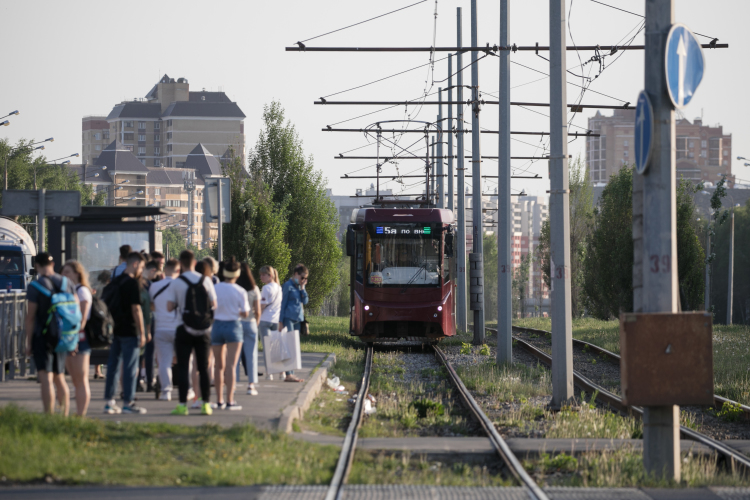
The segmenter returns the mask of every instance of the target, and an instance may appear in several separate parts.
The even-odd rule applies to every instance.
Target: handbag
[[[300,336],[305,336],[309,335],[309,322],[305,319],[303,319],[299,324],[299,330]]]

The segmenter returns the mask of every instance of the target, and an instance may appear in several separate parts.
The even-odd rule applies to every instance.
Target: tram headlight
[[[368,311],[370,309],[369,305],[365,305],[364,308],[365,311]]]
[[[437,309],[438,311],[442,311],[443,309],[443,307],[442,306],[438,306]]]

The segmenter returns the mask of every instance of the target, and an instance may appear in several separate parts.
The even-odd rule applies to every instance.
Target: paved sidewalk
[[[261,377],[257,386],[260,395],[253,397],[245,394],[247,381],[243,373],[236,392],[236,399],[243,409],[239,411],[223,411],[215,410],[211,417],[201,416],[198,410],[191,410],[191,415],[187,417],[173,416],[169,414],[176,406],[179,398],[176,388],[172,393],[172,402],[155,400],[154,393],[135,393],[140,405],[147,409],[148,413],[144,415],[121,414],[117,415],[106,415],[101,412],[104,406],[104,380],[90,380],[92,395],[88,416],[104,420],[121,421],[157,422],[198,426],[210,422],[225,426],[250,421],[259,428],[269,430],[277,430],[280,417],[284,408],[295,402],[298,394],[308,381],[311,371],[329,355],[325,353],[302,353],[302,369],[294,372],[301,378],[305,378],[305,383],[289,383],[280,381],[275,373],[275,381],[268,381]],[[12,403],[30,411],[41,412],[42,408],[39,386],[34,379],[0,382],[0,407]],[[75,400],[71,395],[71,414],[75,414]],[[217,401],[212,387],[211,401]],[[72,393],[74,388],[68,376],[68,383]],[[0,496],[3,496],[1,487]]]

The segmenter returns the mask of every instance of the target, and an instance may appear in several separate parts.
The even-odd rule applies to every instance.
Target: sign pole
[[[217,184],[218,218],[218,247],[217,259],[220,263],[223,259],[223,219],[222,215],[223,210],[222,189],[222,184],[221,179],[217,179]]]
[[[673,0],[646,0],[645,48],[645,90],[651,100],[654,116],[653,125],[652,152],[649,165],[638,187],[634,181],[633,203],[642,202],[640,209],[634,208],[634,252],[640,254],[634,257],[634,276],[640,272],[642,278],[634,281],[634,312],[652,313],[657,312],[676,313],[678,304],[676,231],[675,154],[673,139],[674,133],[674,110],[669,95],[665,67],[667,36],[674,21]],[[674,405],[644,407],[644,464],[646,471],[668,479],[680,481],[679,407]],[[642,232],[636,227],[636,210],[641,214]],[[635,192],[642,185],[642,193]]]

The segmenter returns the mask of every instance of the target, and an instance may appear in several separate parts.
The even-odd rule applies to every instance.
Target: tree
[[[497,321],[498,281],[498,259],[497,236],[491,233],[484,233],[483,239],[484,263],[483,279],[485,308],[485,321]],[[467,300],[471,294],[467,292]]]
[[[591,234],[594,217],[593,202],[593,193],[589,178],[589,172],[581,158],[579,157],[570,164],[569,175],[570,246],[571,306],[573,317],[579,317],[583,312],[584,293],[583,272],[583,263],[585,259],[588,238]],[[546,285],[551,290],[550,275],[550,233],[549,218],[543,222],[537,255],[543,262],[542,268]]]
[[[284,238],[291,251],[291,258],[286,271],[291,273],[291,267],[302,262],[309,268],[310,278],[307,288],[310,296],[309,309],[316,310],[340,279],[337,268],[342,251],[336,237],[339,220],[335,207],[327,195],[325,181],[320,170],[316,170],[311,157],[305,157],[300,139],[293,125],[285,120],[283,107],[275,101],[264,107],[263,120],[264,124],[255,147],[250,151],[248,159],[249,173],[252,180],[268,186],[270,190],[270,199],[277,206],[285,206],[288,214],[288,226]],[[283,267],[279,273],[285,274]]]
[[[531,259],[530,255],[526,254],[520,258],[520,264],[515,270],[512,282],[513,298],[512,297],[513,316],[520,317],[524,317],[524,302],[527,294],[527,290],[529,283],[529,274]]]
[[[632,192],[633,168],[624,167],[617,173],[612,175],[600,198],[599,206],[595,213],[595,228],[588,245],[584,265],[584,290],[589,313],[597,318],[606,319],[619,316],[620,311],[633,311],[633,266],[634,260],[632,234]],[[682,179],[677,186],[677,225],[676,229],[678,282],[683,311],[702,308],[704,283],[703,268],[705,254],[696,233],[693,194],[703,186],[694,187],[689,181]]]
[[[240,157],[234,157],[229,164],[224,167],[224,174],[231,178],[231,204],[232,222],[223,226],[224,257],[234,256],[240,261],[248,262],[257,281],[259,280],[259,268],[268,265],[278,269],[282,277],[289,267],[291,254],[290,249],[285,240],[285,234],[288,228],[287,211],[288,200],[284,199],[279,205],[272,201],[270,189],[258,179],[250,179],[242,164]]]

